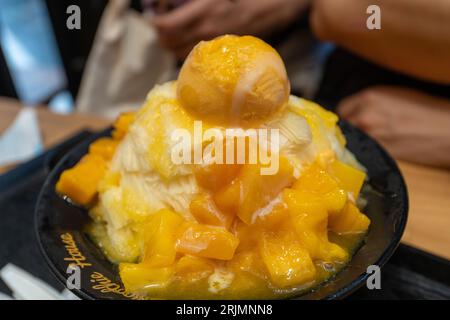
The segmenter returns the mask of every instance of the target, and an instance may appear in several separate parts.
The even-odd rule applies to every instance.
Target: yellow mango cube
[[[342,211],[346,203],[348,198],[347,193],[343,190],[337,188],[327,193],[320,196],[321,200],[326,207],[329,214],[332,215],[336,214]]]
[[[245,296],[251,298],[255,292],[255,288],[267,287],[267,276],[268,276],[266,267],[259,253],[258,245],[250,250],[236,253],[234,258],[227,262],[227,268],[235,275],[231,284],[229,290],[236,293],[235,297],[238,298],[242,297],[242,293],[246,292]]]
[[[334,214],[340,212],[343,208],[347,200],[347,193],[338,186],[338,181],[318,164],[315,163],[307,169],[305,171],[301,176],[294,184],[292,188],[293,189],[300,191],[296,193],[298,198],[302,194],[310,199],[315,197],[315,201],[321,201],[326,207],[330,214]]]
[[[365,215],[351,202],[347,202],[346,206],[344,208],[340,214],[330,217],[329,226],[332,231],[341,234],[358,233],[362,233],[366,232],[370,224],[370,219]]]
[[[271,207],[266,210],[258,215],[254,224],[265,229],[277,230],[285,221],[287,221],[289,217],[289,213],[287,205],[283,202],[278,202]]]
[[[291,221],[298,238],[303,246],[310,254],[312,259],[317,259],[332,262],[336,260],[343,261],[348,258],[348,253],[340,247],[328,241],[328,214],[326,204],[320,198],[312,194],[309,195],[299,190],[287,189],[284,192],[284,200],[288,205]]]
[[[289,189],[284,190],[284,198],[289,208],[290,217],[294,228],[298,236],[300,241],[303,245],[310,253],[313,259],[320,257],[321,248],[320,247],[323,242],[327,241],[327,235],[328,213],[325,206],[318,198],[313,195],[308,199],[308,195],[300,191]]]
[[[301,191],[292,189],[286,189],[283,193],[283,198],[289,209],[289,214],[300,220],[302,227],[308,229],[321,230],[327,227],[328,214],[326,205],[319,196]]]
[[[125,112],[119,115],[119,117],[118,117],[113,125],[114,129],[112,133],[113,138],[119,140],[123,138],[126,134],[128,131],[129,127],[134,120],[135,118],[135,112],[129,111],[131,112]]]
[[[108,138],[104,137],[106,138],[101,138],[94,141],[94,142],[90,144],[89,149],[89,153],[92,154],[96,154],[102,156],[106,161],[110,160],[113,156],[119,142],[118,141],[111,138]]]
[[[336,179],[329,174],[318,163],[314,163],[302,173],[300,177],[294,184],[291,188],[298,190],[302,190],[314,193],[323,194],[327,193],[338,188],[338,183]]]
[[[331,242],[327,242],[323,247],[324,252],[322,254],[322,260],[328,262],[332,262],[345,263],[350,257],[348,252],[337,244]]]
[[[241,220],[247,224],[253,224],[256,217],[255,214],[258,210],[267,206],[283,189],[292,184],[293,180],[293,168],[287,159],[280,157],[279,162],[279,169],[275,175],[261,175],[261,165],[244,165],[238,178],[241,182],[241,186],[239,206],[237,214]]]
[[[302,247],[299,243],[291,239],[279,239],[267,237],[263,237],[259,247],[259,251],[261,256],[270,276],[271,281],[277,286],[281,288],[302,285],[315,280],[316,270],[308,251]]]
[[[264,279],[266,272],[266,268],[258,250],[254,250],[258,247],[258,242],[252,247],[236,253],[232,260],[227,262],[227,266],[236,274],[247,272],[262,279]]]
[[[98,191],[97,187],[99,182],[104,176],[106,169],[106,162],[101,156],[94,154],[89,154],[85,156],[73,167],[64,171],[61,175],[56,185],[56,191],[59,193],[68,197],[77,204],[85,206],[91,204],[96,196]]]
[[[176,253],[175,246],[176,240],[180,226],[184,219],[176,213],[167,209],[162,209],[154,214],[145,225],[145,227],[142,231],[145,238],[145,245],[144,252],[141,263],[149,267],[166,267],[172,265],[175,261]]]
[[[110,172],[110,171],[105,173],[105,174],[99,182],[97,187],[99,193],[103,193],[112,188],[117,187],[120,185],[121,176],[120,173],[116,172]]]
[[[352,193],[355,200],[358,198],[361,188],[364,182],[366,177],[366,173],[348,165],[340,161],[336,160],[330,166],[330,171],[338,181],[340,188]]]
[[[127,292],[139,292],[145,294],[152,290],[165,288],[171,281],[173,273],[173,267],[152,268],[142,264],[122,263],[119,266],[119,274]]]
[[[177,241],[176,246],[177,251],[183,253],[201,257],[222,260],[228,260],[232,259],[239,242],[238,238],[224,228],[220,227],[216,227],[198,224],[196,223],[185,223],[182,229],[183,229],[180,236]]]
[[[217,207],[214,201],[210,195],[204,194],[200,194],[191,201],[190,206],[190,211],[198,223],[216,226],[221,226],[227,228],[229,228],[233,220],[234,215],[221,212]]]
[[[197,181],[200,186],[206,189],[213,191],[217,191],[229,184],[237,175],[242,166],[238,164],[209,164],[211,165],[197,166],[195,169],[195,176]]]
[[[340,212],[344,207],[346,203],[348,198],[346,193],[344,190],[336,188],[329,192],[324,194],[318,194],[303,190],[290,189],[283,194],[286,196],[289,194],[292,199],[296,199],[295,201],[299,203],[304,203],[304,205],[312,205],[322,207],[326,213],[332,215]]]
[[[213,198],[218,208],[223,211],[229,213],[236,214],[238,210],[240,201],[241,181],[235,180],[227,186],[221,190],[214,194]]]
[[[262,234],[261,228],[255,228],[255,225],[248,225],[241,221],[237,220],[234,228],[236,236],[239,240],[239,244],[238,251],[247,250],[251,250],[257,245],[260,238]]]
[[[180,260],[176,264],[175,268],[175,272],[176,276],[185,279],[183,280],[196,281],[205,278],[211,275],[214,271],[215,267],[213,262],[208,259],[189,255],[187,255],[180,258]]]

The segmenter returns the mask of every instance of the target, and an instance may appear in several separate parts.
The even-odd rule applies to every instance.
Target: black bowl
[[[367,271],[368,266],[375,265],[382,267],[392,255],[399,243],[407,221],[408,201],[406,186],[395,161],[375,141],[359,130],[342,121],[340,125],[348,141],[348,147],[368,170],[370,192],[366,193],[368,204],[364,211],[372,221],[365,243],[355,254],[348,266],[330,280],[308,292],[296,297],[298,299],[336,299],[345,297],[363,285],[370,275]],[[62,171],[74,165],[88,150],[89,144],[96,139],[110,134],[109,130],[93,136],[81,143],[64,156],[51,171],[41,190],[38,200],[35,213],[37,233],[41,249],[50,267],[59,280],[66,284],[73,271],[68,269],[69,264],[76,262],[80,265],[81,287],[71,290],[80,297],[87,299],[130,299],[134,297],[125,293],[116,266],[109,262],[103,254],[83,231],[89,217],[86,210],[70,204],[55,193],[55,185]]]

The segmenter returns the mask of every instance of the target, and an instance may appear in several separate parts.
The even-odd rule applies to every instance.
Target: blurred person
[[[322,96],[330,96],[334,94],[341,97],[337,110],[343,118],[361,128],[378,140],[397,158],[419,163],[450,168],[450,2],[446,0],[377,0],[314,0],[311,16],[311,25],[317,36],[324,41],[330,41],[362,58],[349,59],[342,51],[335,55],[335,60],[330,63],[335,74],[324,78],[332,79],[322,90]],[[381,30],[370,30],[366,27],[367,9],[371,4],[377,4],[381,9]],[[373,62],[374,66],[364,65],[363,59]],[[392,71],[380,71],[381,67]],[[349,94],[347,98],[343,92]],[[360,79],[360,84],[355,84]]]
[[[338,107],[338,111],[342,117],[365,131],[379,141],[397,158],[430,165],[450,168],[450,100],[431,95],[404,87],[388,86],[379,86],[369,88],[342,100]]]
[[[142,0],[143,6],[155,13],[151,18],[152,24],[157,30],[159,42],[163,47],[169,49],[180,60],[184,59],[194,46],[201,40],[208,40],[224,34],[253,35],[262,38],[276,48],[285,62],[291,82],[292,92],[305,97],[312,97],[317,88],[322,70],[324,58],[329,51],[329,47],[321,44],[312,34],[309,29],[308,12],[311,0],[168,0]]]
[[[170,49],[180,58],[184,58],[197,43],[202,40],[208,40],[223,34],[234,34],[243,35],[248,34],[263,37],[274,35],[278,31],[282,30],[304,13],[309,5],[310,0],[261,0],[257,1],[251,0],[189,0],[171,12],[156,15],[153,19],[153,24],[158,30],[160,42],[163,46]]]

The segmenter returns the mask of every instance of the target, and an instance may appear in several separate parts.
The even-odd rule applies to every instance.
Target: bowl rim
[[[368,134],[344,120],[340,119],[338,124],[341,128],[346,126],[355,131],[359,134],[371,140],[378,148],[390,165],[398,175],[399,180],[400,179],[402,191],[404,195],[402,199],[404,210],[399,221],[398,228],[395,233],[389,244],[383,252],[375,262],[375,264],[381,269],[392,256],[399,245],[407,224],[409,212],[409,197],[407,185],[402,173],[396,161],[386,150],[383,146],[378,143],[378,141],[373,138]],[[367,280],[370,275],[367,273],[363,273],[358,277],[347,285],[324,298],[326,300],[343,299],[361,287]]]
[[[403,192],[402,203],[404,208],[393,236],[388,245],[374,263],[381,269],[391,257],[399,245],[407,224],[409,209],[409,197],[406,183],[402,173],[397,163],[384,148],[374,139],[366,133],[343,120],[339,120],[338,126],[342,127],[347,127],[374,143],[386,160],[390,168],[392,168],[400,180],[401,191]],[[111,127],[93,134],[91,136],[75,145],[62,157],[58,160],[56,165],[51,169],[44,182],[39,192],[34,211],[34,226],[39,248],[44,257],[48,267],[58,280],[66,287],[67,278],[54,264],[49,254],[45,249],[40,233],[39,222],[41,216],[39,205],[47,188],[57,171],[76,149],[101,137],[110,135]],[[341,288],[323,297],[322,300],[328,300],[343,299],[361,287],[371,274],[363,273]],[[87,300],[96,300],[99,299],[83,288],[77,289],[68,289],[80,298]],[[288,298],[287,300],[298,300],[304,295],[313,292],[318,288],[330,281],[348,266],[346,266],[329,279],[315,287],[312,290],[302,294]]]

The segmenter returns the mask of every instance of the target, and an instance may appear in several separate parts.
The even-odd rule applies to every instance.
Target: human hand
[[[223,34],[246,34],[258,36],[265,36],[287,25],[306,9],[311,0],[192,0],[185,4],[165,14],[158,14],[152,18],[152,22],[157,30],[161,45],[170,50],[179,58],[184,58],[197,43],[202,40],[208,40]]]
[[[365,131],[377,140],[392,153],[395,158],[430,165],[445,167],[450,167],[450,101],[424,94],[414,90],[397,87],[372,87],[344,99],[338,106],[338,112],[342,118],[350,122]]]

